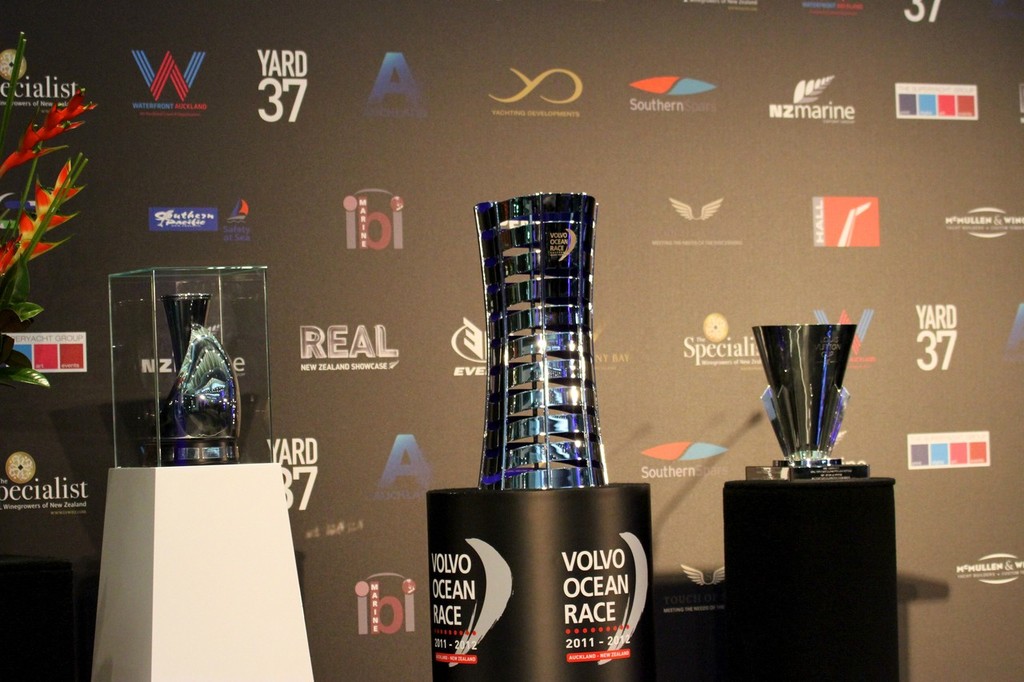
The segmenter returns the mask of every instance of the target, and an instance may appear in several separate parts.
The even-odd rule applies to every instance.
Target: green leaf
[[[12,308],[14,304],[26,302],[29,291],[28,257],[23,257],[18,259],[2,277],[2,286],[0,286],[0,308]]]
[[[50,387],[48,379],[42,374],[34,369],[26,368],[22,368],[0,367],[0,383],[8,385],[13,385],[16,383],[21,383],[44,387]]]
[[[14,339],[6,334],[0,337],[0,366],[9,365],[13,367],[31,367],[31,362],[28,357],[19,351],[14,349]]]
[[[9,309],[16,313],[20,321],[25,321],[33,318],[43,311],[43,308],[37,304],[25,301],[25,302],[12,304]]]
[[[13,338],[5,334],[0,335],[0,365],[5,364],[9,355],[13,352],[14,341]]]
[[[4,361],[4,363],[11,367],[20,368],[32,368],[32,361],[25,355],[19,351],[11,349],[8,353]]]
[[[0,333],[14,333],[27,331],[33,321],[31,318],[22,320],[17,312],[9,308],[0,310]]]

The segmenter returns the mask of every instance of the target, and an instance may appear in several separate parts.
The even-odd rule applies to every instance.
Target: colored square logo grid
[[[14,350],[22,353],[29,359],[32,369],[42,372],[87,372],[86,357],[86,344],[82,342],[64,342],[38,341],[30,343],[15,343]]]
[[[937,85],[896,83],[896,94],[897,117],[904,119],[945,120],[978,120],[977,87],[970,85]]]
[[[908,465],[910,469],[975,467],[990,465],[989,432],[971,432],[965,433],[931,434],[908,434]]]

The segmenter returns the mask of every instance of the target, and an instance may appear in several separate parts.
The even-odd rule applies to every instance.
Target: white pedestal
[[[92,682],[187,681],[313,681],[290,527],[279,466],[274,463],[151,468],[116,468],[109,471],[92,676]]]

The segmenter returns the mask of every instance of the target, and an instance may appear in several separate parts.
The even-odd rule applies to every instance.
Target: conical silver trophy
[[[237,378],[229,358],[219,340],[205,325],[210,293],[180,293],[162,297],[170,332],[172,353],[176,375],[171,391],[161,406],[161,465],[238,463],[239,407]]]
[[[843,382],[849,356],[855,338],[856,324],[810,324],[763,326],[754,327],[753,331],[769,386],[762,395],[762,402],[785,458],[764,467],[747,467],[747,479],[867,478],[868,466],[847,464],[832,454],[849,398]]]
[[[559,193],[519,196],[504,201],[480,203],[475,209],[479,240],[488,336],[487,363],[488,369],[480,487],[492,489],[551,489],[601,486],[608,482],[598,421],[592,334],[592,278],[597,202],[587,194]]]

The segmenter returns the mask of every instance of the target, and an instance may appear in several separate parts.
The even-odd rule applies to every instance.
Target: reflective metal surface
[[[607,483],[597,409],[592,340],[592,278],[596,201],[586,194],[533,194],[475,206],[479,240],[488,338],[488,377],[480,488],[535,489],[590,487]]]
[[[764,369],[769,385],[761,398],[785,458],[781,463],[799,467],[831,466],[842,462],[831,459],[831,455],[849,396],[842,384],[857,325],[797,325],[760,326],[753,329]]]
[[[239,421],[237,379],[228,356],[218,339],[204,326],[210,295],[186,293],[162,296],[172,342],[172,353],[177,376],[161,411],[161,460],[163,464],[233,463],[238,461],[237,440]]]

